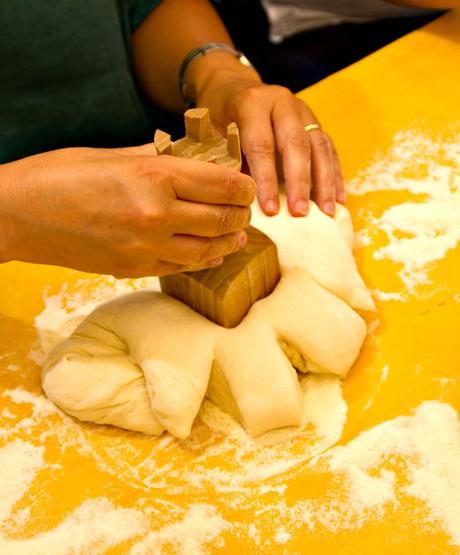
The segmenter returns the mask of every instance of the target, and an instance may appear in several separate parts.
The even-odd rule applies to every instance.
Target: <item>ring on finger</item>
[[[306,125],[305,124],[304,129],[307,133],[308,132],[315,130],[320,130],[321,128],[321,126],[319,124],[315,123],[311,123]]]

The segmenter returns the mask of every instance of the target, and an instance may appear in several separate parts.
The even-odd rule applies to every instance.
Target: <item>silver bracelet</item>
[[[204,55],[217,50],[226,51],[234,55],[244,67],[252,68],[253,66],[246,56],[240,51],[225,43],[209,42],[191,50],[184,59],[181,65],[179,73],[179,87],[186,107],[189,108],[194,106],[194,100],[187,96],[187,87],[184,78],[185,73],[191,61],[197,57]]]

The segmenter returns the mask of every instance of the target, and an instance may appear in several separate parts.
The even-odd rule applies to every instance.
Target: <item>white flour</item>
[[[284,442],[279,444],[279,431],[253,441],[232,418],[209,402],[205,402],[189,439],[180,442],[166,435],[158,439],[133,440],[132,433],[79,423],[64,414],[41,395],[18,387],[0,393],[0,503],[0,554],[49,555],[58,544],[63,553],[95,553],[129,540],[130,553],[198,555],[214,548],[224,548],[225,532],[252,541],[257,552],[289,550],[289,542],[296,534],[310,531],[334,533],[364,527],[403,505],[413,507],[413,520],[424,530],[443,530],[453,549],[460,546],[460,420],[450,404],[426,400],[409,415],[386,421],[363,432],[347,444],[333,447],[341,438],[347,412],[338,379],[326,376],[308,376],[302,381],[308,425],[305,431],[281,431]],[[395,189],[407,195],[377,217],[370,212],[366,216],[368,228],[358,232],[359,246],[371,249],[377,230],[386,232],[388,244],[373,254],[400,264],[399,275],[407,291],[375,291],[380,301],[405,302],[421,283],[428,282],[431,264],[445,256],[460,240],[459,207],[460,136],[449,141],[433,140],[413,131],[399,134],[391,151],[351,183],[351,191],[357,195]],[[32,517],[31,504],[41,502],[31,493],[41,472],[63,472],[63,457],[73,453],[92,461],[101,471],[141,495],[130,507],[106,497],[89,498],[74,508],[56,527],[27,539],[16,539]],[[146,287],[158,288],[157,280],[121,280],[103,277],[66,286],[56,295],[45,297],[46,308],[35,320],[42,347],[37,347],[30,356],[39,362],[55,343],[65,336],[99,303],[124,293]],[[292,497],[298,475],[313,480],[318,473],[330,475],[330,484],[321,495],[305,491]],[[232,518],[233,510],[246,512],[249,518],[243,521]],[[391,367],[382,364],[381,385],[387,378]],[[175,500],[177,494],[193,500],[183,505]],[[216,504],[208,503],[208,491],[215,492]],[[13,372],[6,360],[0,371]],[[227,460],[225,467],[217,461]]]
[[[159,290],[159,278],[126,279],[118,280],[110,276],[101,276],[90,279],[81,279],[70,288],[66,283],[57,295],[44,295],[45,308],[36,318],[36,328],[39,336],[40,350],[32,352],[33,359],[40,365],[43,361],[43,354],[49,352],[55,344],[70,334],[81,321],[101,303],[130,292],[142,289],[148,289]]]
[[[44,447],[35,447],[31,444],[20,440],[16,440],[0,449],[0,524],[4,522],[9,516],[14,506],[23,496],[30,486],[35,476],[35,473],[43,466],[43,459]]]
[[[370,245],[377,230],[384,231],[388,239],[388,244],[374,251],[374,258],[391,260],[401,266],[398,274],[406,288],[412,292],[419,284],[429,282],[429,270],[433,263],[443,258],[460,240],[460,134],[454,134],[450,139],[440,138],[429,138],[421,132],[405,131],[397,134],[389,152],[378,159],[348,184],[347,191],[355,196],[384,191],[407,192],[408,197],[401,202],[396,194],[394,202],[378,218],[369,214],[367,229],[357,234],[358,246]]]
[[[410,496],[420,503],[420,513],[428,526],[441,525],[449,536],[452,544],[460,547],[460,423],[456,413],[449,405],[435,401],[426,401],[410,416],[403,416],[383,423],[362,433],[346,445],[333,448],[309,462],[311,472],[331,472],[334,484],[320,499],[303,499],[289,505],[283,500],[286,486],[277,489],[260,487],[257,517],[263,521],[264,515],[274,522],[273,541],[280,544],[287,543],[295,530],[304,524],[312,531],[324,528],[334,532],[349,528],[359,528],[368,521],[383,518],[386,510]],[[53,546],[59,545],[71,552],[102,549],[130,538],[137,538],[131,553],[163,553],[163,547],[173,546],[176,553],[189,555],[202,553],[203,546],[216,545],[221,532],[232,527],[252,538],[257,545],[264,545],[254,524],[231,523],[225,520],[213,506],[200,504],[185,508],[175,507],[172,512],[181,514],[175,521],[149,533],[148,515],[140,509],[116,507],[110,500],[103,498],[89,499],[80,505],[56,528],[27,540],[9,540],[1,533],[17,502],[21,500],[44,465],[44,449],[18,439],[0,449],[0,486],[3,494],[0,501],[0,553],[17,555],[49,553]],[[396,469],[407,478],[396,480]]]
[[[174,548],[174,553],[181,555],[200,555],[202,552],[203,545],[216,544],[215,540],[223,531],[231,526],[218,514],[213,506],[205,505],[195,505],[188,509],[183,519],[170,525],[165,526],[158,531],[153,532],[147,535],[131,549],[130,555],[144,555],[149,554],[154,555],[161,552],[168,545]]]

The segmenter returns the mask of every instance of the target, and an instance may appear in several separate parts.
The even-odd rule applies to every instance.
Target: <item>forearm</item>
[[[179,71],[183,60],[189,51],[207,42],[221,42],[232,45],[231,39],[217,13],[207,0],[165,0],[150,15],[136,31],[133,36],[133,48],[134,64],[137,76],[144,90],[155,103],[172,111],[182,111],[184,107],[178,84]],[[215,72],[247,76],[257,79],[256,71],[243,67],[231,53],[215,52],[210,55],[201,56],[190,63],[185,77],[193,98]]]
[[[11,173],[9,170],[11,164],[2,164],[0,167],[0,263],[6,262],[15,258],[11,250],[12,234],[12,226],[10,204],[11,196],[12,192]]]

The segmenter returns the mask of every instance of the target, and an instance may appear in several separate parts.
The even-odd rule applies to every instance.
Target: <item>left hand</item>
[[[209,107],[214,126],[223,134],[228,123],[235,121],[240,129],[242,149],[248,163],[250,172],[257,184],[257,196],[262,209],[267,215],[275,215],[279,209],[278,186],[279,181],[276,170],[276,156],[279,155],[281,159],[289,210],[293,216],[305,216],[308,211],[308,201],[311,197],[326,214],[333,216],[335,211],[335,202],[345,203],[345,192],[338,157],[332,142],[328,135],[320,129],[307,132],[304,128],[307,124],[318,122],[311,109],[286,88],[261,82],[256,73],[242,76],[232,72],[218,70],[196,97],[197,106]]]

